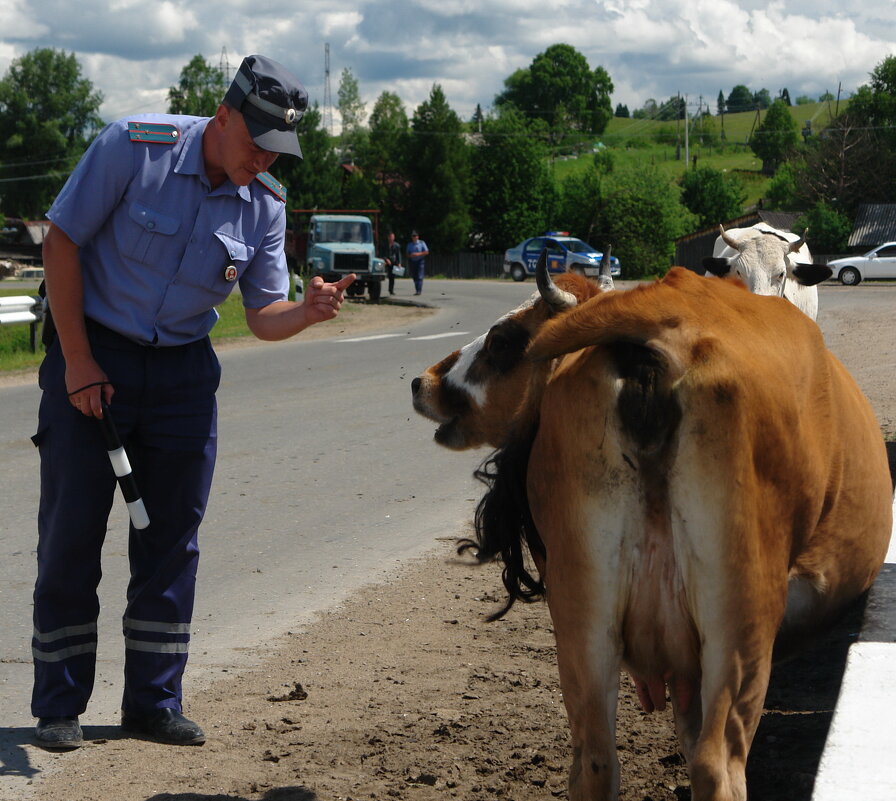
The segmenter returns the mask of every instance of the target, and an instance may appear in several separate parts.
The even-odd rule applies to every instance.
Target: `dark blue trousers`
[[[129,530],[130,579],[123,619],[125,666],[124,711],[139,712],[166,707],[181,710],[181,681],[187,660],[198,557],[197,535],[210,491],[216,452],[216,391],[220,377],[220,366],[207,338],[185,346],[158,348],[140,346],[88,320],[88,332],[93,353],[116,390],[110,406],[151,523],[145,530]],[[94,684],[102,547],[117,484],[97,422],[77,412],[68,401],[64,379],[65,366],[58,340],[50,346],[40,369],[41,398],[38,431],[33,440],[40,450],[41,489],[32,647],[35,675],[31,712],[38,718],[83,714]]]
[[[424,280],[425,262],[424,260],[416,261],[417,262],[409,260],[408,264],[408,268],[412,277],[416,292],[422,292],[423,280]]]

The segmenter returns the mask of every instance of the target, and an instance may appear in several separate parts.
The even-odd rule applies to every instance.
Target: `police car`
[[[510,275],[514,281],[523,281],[528,276],[534,276],[536,264],[543,249],[547,248],[548,270],[553,273],[572,271],[579,272],[589,277],[597,277],[603,254],[578,238],[571,237],[563,232],[549,232],[540,236],[532,237],[505,252],[503,267],[504,273]],[[616,257],[610,256],[610,269],[612,277],[619,277],[621,273],[620,264]]]

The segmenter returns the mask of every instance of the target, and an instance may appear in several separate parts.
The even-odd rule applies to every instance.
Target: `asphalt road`
[[[377,332],[352,341],[334,327],[334,338],[310,342],[296,341],[225,351],[220,356],[225,371],[219,396],[219,459],[210,505],[200,537],[202,554],[186,693],[248,661],[257,663],[276,638],[347,596],[354,588],[381,579],[402,562],[429,551],[438,538],[462,536],[482,491],[471,475],[488,451],[453,453],[432,443],[433,425],[411,411],[409,382],[423,369],[486,330],[492,321],[531,294],[535,283],[427,280],[422,300],[437,307],[436,313],[406,329]],[[0,469],[3,503],[0,515],[0,667],[0,791],[14,775],[9,753],[33,724],[29,709],[31,674],[31,597],[35,568],[38,456],[29,439],[34,430],[40,390],[30,385],[0,387]],[[97,685],[85,723],[115,723],[121,695],[122,643],[120,625],[126,581],[127,512],[119,501],[114,509],[104,554]],[[848,308],[858,314],[870,304],[896,309],[896,285],[865,285],[855,288],[822,286],[822,329],[824,312]],[[410,295],[410,281],[399,281],[399,295]]]
[[[438,537],[456,537],[468,522],[480,491],[471,473],[487,452],[452,453],[432,443],[433,425],[412,412],[409,383],[421,370],[487,329],[494,319],[534,291],[534,283],[427,281],[421,299],[439,307],[436,313],[411,327],[348,341],[334,322],[334,339],[310,342],[295,341],[222,351],[223,379],[219,394],[219,455],[210,504],[200,536],[202,553],[186,692],[196,683],[249,660],[256,662],[275,637],[337,602],[357,586],[379,579],[401,562],[430,550]],[[0,519],[0,702],[4,727],[31,726],[31,594],[35,572],[36,511],[38,500],[38,454],[28,438],[34,433],[39,392],[35,385],[0,388],[0,469],[3,503]],[[127,515],[120,498],[113,512],[103,557],[97,687],[85,721],[115,722],[120,704],[122,647],[120,622],[127,576]],[[410,295],[411,282],[399,281],[399,294]]]

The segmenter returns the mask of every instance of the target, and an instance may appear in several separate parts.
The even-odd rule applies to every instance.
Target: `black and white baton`
[[[132,524],[137,529],[145,529],[149,524],[149,518],[135,481],[127,455],[122,445],[108,406],[105,401],[101,401],[103,416],[100,423],[109,458],[126,502]]]

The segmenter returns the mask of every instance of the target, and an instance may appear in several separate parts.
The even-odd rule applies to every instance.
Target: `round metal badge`
[[[230,282],[234,282],[237,277],[237,270],[234,264],[229,264],[226,268],[224,272],[224,277],[226,281]]]

